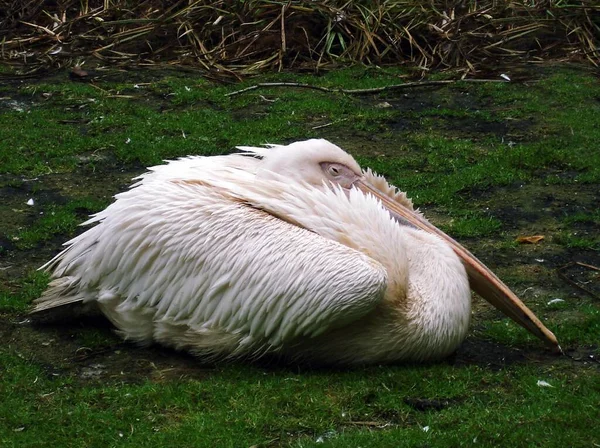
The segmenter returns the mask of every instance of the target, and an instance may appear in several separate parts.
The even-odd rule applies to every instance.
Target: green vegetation
[[[442,226],[445,232],[451,234],[455,237],[478,237],[494,235],[496,233],[501,229],[502,225],[501,221],[493,217],[483,216],[473,213],[467,213],[466,215],[453,220],[446,226]]]
[[[21,230],[11,237],[18,249],[30,249],[34,248],[42,242],[50,240],[57,234],[72,234],[77,226],[84,221],[86,216],[93,212],[97,212],[109,205],[103,201],[99,201],[92,199],[74,200],[63,206],[50,205],[45,212],[40,212],[40,217],[30,226]]]
[[[298,82],[333,88],[369,88],[401,83],[405,69],[351,68],[320,75],[272,74],[228,86],[176,72],[102,73],[93,85],[68,81],[65,75],[16,83],[0,95],[0,334],[0,445],[4,447],[67,446],[255,446],[259,447],[458,446],[600,446],[596,425],[600,418],[600,305],[594,297],[557,277],[555,270],[574,261],[600,266],[600,173],[599,82],[584,70],[536,67],[522,83],[458,83],[356,96],[290,87],[262,88],[231,96],[225,95],[260,82]],[[206,365],[190,356],[155,347],[141,348],[119,341],[104,321],[90,320],[44,325],[28,323],[26,311],[47,285],[48,276],[36,269],[60,250],[60,244],[80,232],[77,225],[102,208],[147,166],[188,154],[224,154],[241,145],[285,142],[314,137],[327,138],[351,152],[363,166],[369,166],[403,189],[433,222],[464,243],[514,289],[558,337],[568,356],[553,355],[522,329],[475,298],[471,333],[455,357],[435,365],[377,366],[352,369],[318,369],[307,366],[281,366],[273,362]],[[597,271],[585,277],[575,270],[567,277],[599,295]],[[518,244],[516,238],[529,235],[544,235],[538,244]]]
[[[46,287],[48,283],[48,275],[40,271],[31,271],[26,273],[17,285],[14,285],[14,282],[8,282],[0,286],[0,313],[9,312],[26,312],[29,307],[32,300],[39,297]]]
[[[475,365],[452,369],[445,365],[393,369],[378,367],[348,372],[292,372],[251,367],[231,366],[214,369],[199,378],[185,378],[167,381],[133,383],[109,381],[89,381],[85,388],[75,380],[51,376],[28,361],[12,355],[1,358],[6,370],[1,408],[15,444],[1,438],[5,446],[40,446],[43,442],[61,446],[106,445],[139,447],[176,445],[189,446],[337,446],[342,447],[434,444],[438,446],[493,446],[507,443],[514,446],[585,446],[593,436],[588,425],[598,416],[597,401],[586,392],[597,386],[594,370],[582,369],[576,383],[571,382],[569,373],[559,369],[541,375],[535,367],[525,365],[495,370]],[[548,382],[551,387],[537,386],[539,380]],[[42,434],[40,427],[53,429]]]

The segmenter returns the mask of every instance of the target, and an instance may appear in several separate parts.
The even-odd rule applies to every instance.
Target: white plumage
[[[441,238],[417,227],[387,209],[379,198],[356,187],[359,180],[402,208],[412,210],[409,199],[370,171],[362,172],[352,157],[325,140],[310,140],[267,149],[242,147],[244,154],[212,157],[189,157],[151,168],[131,189],[116,196],[117,201],[85,223],[96,225],[67,243],[67,248],[43,267],[53,271],[53,281],[34,307],[34,313],[75,302],[95,303],[125,338],[142,343],[156,342],[207,357],[255,356],[274,352],[294,359],[331,363],[364,363],[435,359],[451,354],[466,336],[470,314],[470,295],[468,275],[453,247]]]

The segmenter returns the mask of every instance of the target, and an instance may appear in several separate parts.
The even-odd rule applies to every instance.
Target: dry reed
[[[387,0],[361,1],[340,0],[290,1],[256,0],[243,1],[169,0],[147,0],[138,2],[131,0],[0,0],[0,59],[12,64],[22,64],[33,69],[66,66],[93,59],[113,64],[190,65],[221,73],[246,74],[287,68],[317,70],[348,63],[381,64],[410,64],[424,70],[432,68],[461,68],[470,73],[506,61],[585,60],[597,66],[600,60],[600,4],[595,0]]]

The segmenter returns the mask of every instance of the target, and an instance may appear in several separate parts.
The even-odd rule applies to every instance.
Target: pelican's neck
[[[405,315],[407,319],[407,325],[413,329],[410,333],[415,344],[408,344],[415,349],[410,358],[424,359],[440,358],[448,355],[454,351],[466,336],[470,319],[471,293],[465,269],[459,258],[447,244],[437,237],[423,231],[400,226],[405,240],[408,257],[409,273]]]
[[[365,253],[381,264],[388,274],[388,287],[383,301],[375,312],[363,319],[360,325],[353,326],[361,330],[343,336],[337,343],[347,345],[349,352],[370,354],[380,360],[412,360],[419,361],[440,359],[452,353],[466,337],[470,319],[471,293],[465,269],[458,257],[450,247],[438,237],[421,230],[411,228],[379,217],[370,221],[376,223],[377,228],[370,227],[367,223],[353,228],[339,241]],[[368,349],[359,346],[365,341],[369,344]],[[361,248],[360,241],[369,241]]]

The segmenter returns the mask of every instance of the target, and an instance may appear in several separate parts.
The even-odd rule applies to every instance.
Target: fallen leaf
[[[536,244],[545,238],[543,235],[535,235],[531,236],[520,236],[515,240],[519,243],[524,244]]]
[[[89,73],[81,68],[81,67],[77,65],[73,67],[72,68],[69,74],[69,75],[72,80],[81,80],[86,79],[89,77]]]

